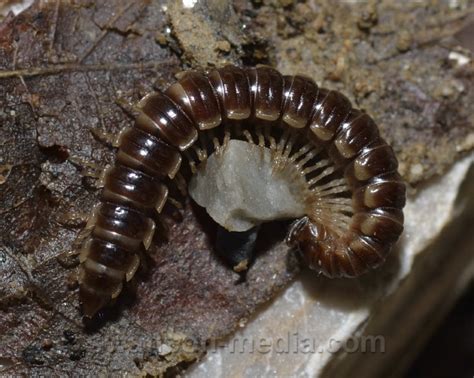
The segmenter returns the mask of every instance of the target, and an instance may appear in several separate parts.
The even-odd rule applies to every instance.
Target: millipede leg
[[[167,202],[174,206],[176,208],[182,210],[183,208],[183,204],[179,201],[175,199],[172,197],[168,197],[168,201]]]
[[[195,149],[190,149],[183,152],[183,153],[186,158],[188,162],[188,164],[191,170],[192,174],[195,174],[197,170],[196,165],[197,167],[197,156],[196,158],[192,155],[192,151],[196,153]]]
[[[275,150],[277,145],[276,144],[275,138],[271,135],[271,125],[267,124],[264,127],[264,135],[265,139],[269,142],[269,147],[271,150]]]
[[[129,128],[125,128],[115,133],[107,132],[98,128],[91,128],[90,131],[96,139],[105,145],[113,147],[119,147],[120,143],[120,139],[122,134]]]
[[[109,165],[105,167],[99,175],[97,183],[97,185],[100,189],[101,188],[105,186],[105,181],[108,174],[112,167],[113,166]]]
[[[181,195],[186,196],[188,193],[187,188],[187,184],[186,180],[182,174],[180,173],[178,173],[175,177],[174,183],[175,181],[176,185],[176,186],[181,194]]]
[[[262,132],[262,127],[258,126],[256,128],[256,133],[258,140],[258,146],[263,148],[264,146],[265,148],[265,140],[264,136]]]
[[[245,130],[244,129],[243,134],[249,143],[254,144],[255,144],[255,143],[252,136],[248,130]]]
[[[69,161],[74,165],[80,168],[80,172],[83,177],[89,177],[99,179],[104,169],[97,164],[93,162],[89,161],[83,157],[73,155],[68,157],[68,161]]]
[[[225,128],[224,133],[224,137],[222,142],[221,149],[223,151],[226,149],[231,138],[231,131],[228,125],[226,125]]]
[[[137,116],[141,111],[141,109],[135,104],[131,102],[122,94],[122,95],[118,97],[115,101],[115,102],[122,110],[122,111],[133,119],[135,119]],[[124,93],[129,94],[129,92]],[[131,96],[133,94],[131,93],[130,93]]]
[[[97,219],[98,212],[100,208],[100,204],[96,204],[92,209],[91,214],[85,226],[78,234],[76,238],[76,240],[74,244],[78,243],[82,243],[91,233],[96,223]]]
[[[204,150],[198,147],[193,145],[193,149],[196,154],[199,161],[200,162],[201,162],[207,159],[207,152]]]

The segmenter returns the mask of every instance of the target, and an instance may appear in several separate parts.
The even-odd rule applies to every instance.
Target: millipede
[[[312,79],[299,75],[286,77],[273,68],[265,66],[246,68],[227,66],[204,72],[188,71],[165,90],[148,94],[138,104],[139,113],[133,127],[124,129],[119,136],[115,164],[104,173],[100,198],[86,227],[87,234],[80,253],[80,300],[85,317],[92,317],[119,296],[125,283],[133,277],[139,267],[141,253],[149,248],[156,228],[155,222],[161,215],[166,202],[177,202],[171,195],[170,185],[186,186],[186,177],[181,173],[185,167],[192,175],[198,165],[214,152],[224,150],[229,140],[236,139],[270,150],[274,159],[275,170],[283,165],[306,183],[300,195],[304,203],[305,215],[291,223],[286,239],[288,245],[298,251],[303,261],[312,269],[329,277],[356,277],[380,265],[403,231],[403,208],[405,204],[405,184],[397,171],[398,163],[392,148],[385,142],[372,118],[363,111],[353,108],[349,100],[338,91],[321,88]]]

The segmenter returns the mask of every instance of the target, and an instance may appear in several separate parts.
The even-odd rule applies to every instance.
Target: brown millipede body
[[[381,264],[403,230],[403,209],[405,202],[405,186],[397,170],[398,164],[392,148],[382,139],[375,123],[367,114],[352,107],[348,99],[339,92],[318,87],[313,80],[303,76],[284,76],[271,67],[242,68],[227,66],[205,73],[189,71],[162,93],[153,93],[144,97],[137,105],[141,111],[133,127],[125,129],[120,135],[119,146],[114,166],[105,172],[100,200],[86,228],[91,232],[81,249],[80,296],[84,314],[89,318],[119,295],[125,283],[132,278],[140,264],[139,252],[149,248],[155,229],[154,217],[161,212],[166,201],[170,199],[169,185],[180,175],[183,159],[188,160],[191,171],[212,152],[223,148],[231,138],[244,140],[271,149],[277,158],[275,165],[291,165],[294,174],[304,178],[307,187],[303,192],[306,215],[293,223],[286,239],[289,245],[296,247],[309,267],[329,277],[355,277]]]

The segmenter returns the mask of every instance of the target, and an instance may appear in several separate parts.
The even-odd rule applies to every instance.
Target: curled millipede
[[[137,105],[141,111],[133,127],[125,129],[120,135],[116,164],[105,173],[100,201],[86,227],[89,234],[81,249],[80,298],[85,316],[91,317],[120,294],[124,283],[132,278],[140,264],[140,252],[149,248],[155,229],[154,219],[162,210],[166,202],[176,202],[171,196],[170,186],[183,179],[181,174],[183,158],[187,160],[191,172],[214,151],[222,151],[230,139],[238,139],[270,149],[274,157],[274,170],[290,169],[292,175],[304,180],[305,185],[301,192],[305,206],[305,216],[295,221],[289,231],[286,241],[299,250],[304,261],[313,269],[329,277],[355,277],[381,264],[403,230],[403,207],[405,203],[405,186],[397,171],[398,163],[392,149],[380,136],[377,126],[368,115],[352,107],[348,99],[339,92],[320,88],[311,79],[301,76],[283,76],[275,69],[263,66],[245,69],[231,65],[205,73],[188,72],[163,92],[146,95]]]

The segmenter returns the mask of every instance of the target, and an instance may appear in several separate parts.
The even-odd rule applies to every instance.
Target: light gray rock
[[[317,377],[350,377],[355,375],[363,377],[401,376],[426,339],[474,276],[474,237],[472,219],[474,200],[472,194],[474,183],[473,154],[453,165],[450,171],[441,178],[434,180],[409,198],[405,210],[405,232],[389,259],[381,268],[358,279],[329,279],[320,277],[308,270],[268,306],[250,320],[242,319],[242,328],[231,338],[211,344],[206,357],[187,371],[185,376],[196,378],[212,376],[221,377],[288,376]]]
[[[210,216],[219,224],[229,231],[244,232],[264,222],[279,219],[288,219],[302,217],[305,213],[304,203],[301,194],[306,184],[303,178],[293,176],[288,168],[276,171],[272,169],[272,157],[270,149],[265,148],[239,140],[230,140],[222,153],[213,153],[204,164],[200,165],[198,171],[190,181],[189,192],[192,198],[201,206],[205,208]]]

